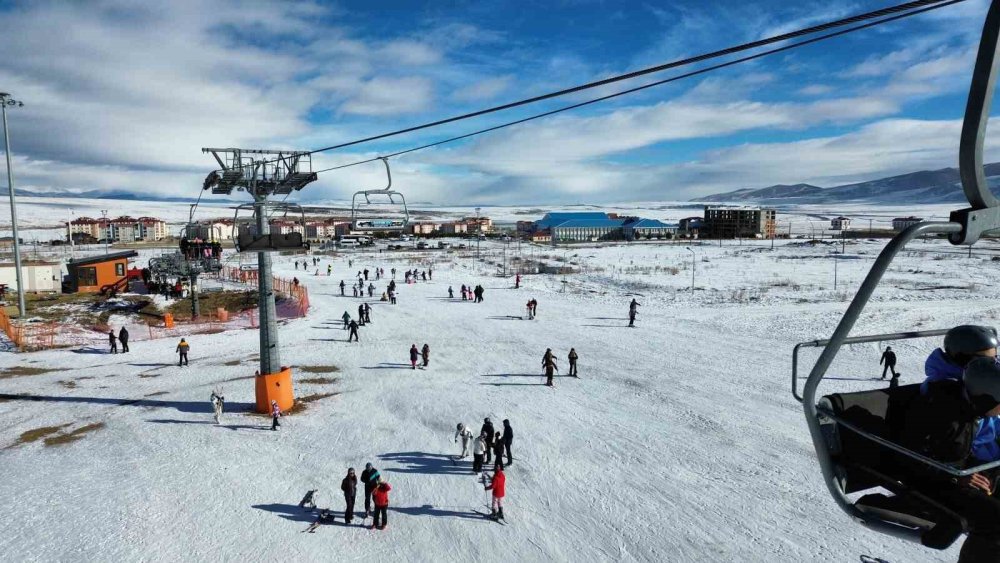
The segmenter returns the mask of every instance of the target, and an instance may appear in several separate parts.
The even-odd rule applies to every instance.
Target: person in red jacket
[[[388,494],[392,489],[388,482],[381,480],[372,495],[375,507],[373,523],[372,527],[381,530],[385,529],[387,522],[387,510],[389,503],[389,498]]]
[[[503,499],[505,495],[505,475],[503,471],[503,465],[499,460],[495,467],[495,472],[492,478],[490,485],[485,486],[485,490],[493,490],[492,513],[491,518],[504,520],[503,509]]]

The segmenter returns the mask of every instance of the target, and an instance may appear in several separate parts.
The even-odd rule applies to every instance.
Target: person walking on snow
[[[389,505],[389,497],[388,493],[392,490],[390,485],[380,477],[377,485],[373,493],[373,497],[375,510],[372,528],[375,529],[384,530],[387,525],[387,509]]]
[[[495,432],[493,439],[493,447],[492,445],[494,459],[497,464],[501,464],[503,456],[504,450],[503,438],[500,432]]]
[[[122,346],[122,353],[128,353],[129,349],[128,344],[129,334],[126,328],[123,326],[119,332],[118,338]]]
[[[530,303],[531,313],[532,313],[532,317],[537,317],[537,303],[538,303],[536,299],[532,298],[529,303]]]
[[[359,324],[362,325],[365,323],[365,313],[364,304],[359,304],[358,309],[359,320]]]
[[[421,351],[422,365],[426,368],[429,364],[429,356],[430,350],[429,345],[426,343],[422,346]]]
[[[454,294],[453,289],[450,285],[448,288],[448,293],[449,299],[453,299],[454,298]]]
[[[366,324],[370,324],[371,322],[370,317],[370,313],[371,309],[370,305],[366,302],[365,304],[364,302],[364,320]]]
[[[507,461],[506,465],[508,466],[512,464],[512,460],[511,447],[514,436],[514,434],[508,419],[503,419],[503,440]]]
[[[884,365],[883,371],[881,377],[884,381],[887,370],[895,377],[896,372],[895,367],[897,359],[895,354],[892,350],[891,346],[887,346],[880,359],[880,365]]]
[[[341,490],[343,491],[346,505],[344,517],[346,524],[350,525],[353,519],[357,488],[357,478],[355,474],[355,470],[352,466],[342,481]]]
[[[494,447],[494,439],[495,429],[489,417],[486,417],[481,428],[481,434],[485,434],[485,441],[487,449],[486,453],[485,462],[490,463],[492,458],[491,458]]]
[[[342,319],[344,324],[343,329],[347,329],[351,319],[351,318],[349,314],[346,310],[342,316]]]
[[[378,470],[373,467],[371,463],[366,463],[366,467],[362,472],[360,480],[364,484],[365,504],[365,518],[369,517],[371,513],[371,497],[377,485],[377,482],[380,477]]]
[[[640,304],[633,298],[630,304],[629,309],[629,327],[634,327],[634,322],[637,315],[637,308]]]
[[[280,425],[279,419],[282,415],[282,411],[278,405],[276,400],[271,400],[271,407],[272,425],[271,430],[276,431]]]
[[[505,494],[505,475],[503,471],[503,465],[499,460],[495,467],[495,472],[489,485],[484,485],[484,490],[493,490],[492,503],[492,511],[491,518],[500,520],[504,520],[503,509],[503,501]]]
[[[532,305],[532,304],[531,300],[529,300],[526,305],[527,315],[528,320],[533,320]]]
[[[224,397],[220,395],[214,390],[211,394],[210,398],[213,408],[214,417],[216,424],[221,424],[221,417],[223,413],[224,403]]]
[[[368,290],[368,294],[370,298],[373,297],[374,291],[375,291],[375,287],[373,283],[369,283]]]
[[[358,297],[358,288],[356,285],[352,285],[353,295],[354,297]]]
[[[108,337],[109,337],[110,353],[117,354],[118,351],[117,346],[117,342],[115,334],[113,330],[109,330]]]
[[[554,376],[554,371],[558,369],[552,353],[551,348],[548,348],[542,360],[542,367],[544,368],[547,379],[546,385],[551,387],[554,386],[553,380]]]
[[[568,356],[569,366],[569,376],[578,377],[577,370],[577,363],[578,355],[575,350],[575,348],[571,348]]]
[[[348,342],[352,342],[352,338],[356,342],[360,341],[359,340],[358,330],[359,326],[357,322],[353,320],[351,320],[348,326],[349,330],[349,337]]]
[[[332,265],[329,265],[328,263],[327,270],[327,275],[328,277],[331,275],[332,271]]]
[[[341,296],[346,296],[345,291],[346,285],[344,280],[341,280],[339,286],[340,286]]]
[[[416,364],[419,356],[419,352],[414,342],[409,351],[409,355],[411,363],[411,369],[416,369]]]
[[[520,274],[516,274],[515,279],[515,289],[519,289],[521,280],[521,278]]]
[[[184,365],[188,365],[188,354],[190,346],[183,337],[177,346],[175,351],[179,354],[179,366]]]
[[[462,452],[458,459],[463,459],[468,456],[468,449],[469,443],[473,436],[472,431],[465,426],[464,423],[458,423],[454,441],[457,443],[460,435],[462,439]]]
[[[488,451],[486,443],[486,435],[483,431],[476,439],[474,443],[473,454],[473,473],[479,474],[482,471],[485,453]]]

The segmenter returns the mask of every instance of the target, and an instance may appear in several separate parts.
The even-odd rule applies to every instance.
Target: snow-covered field
[[[521,245],[520,257],[579,270],[569,275],[526,275],[519,290],[486,261],[503,261],[504,247],[484,243],[479,264],[467,253],[359,253],[333,258],[333,277],[302,275],[289,257],[277,258],[277,274],[300,277],[311,293],[310,315],[281,324],[282,363],[296,367],[296,395],[334,394],[285,419],[281,432],[268,432],[269,418],[229,413],[220,427],[212,423],[209,393],[220,388],[233,409],[252,403],[257,333],[249,330],[191,337],[191,367],[176,367],[173,341],[134,342],[131,354],[111,356],[96,347],[24,354],[0,353],[0,368],[29,367],[54,371],[12,377],[0,371],[0,515],[0,550],[8,560],[115,561],[119,560],[666,561],[857,561],[861,553],[898,561],[954,561],[958,551],[934,552],[866,531],[837,510],[821,482],[800,406],[790,394],[790,355],[794,343],[828,336],[884,241],[848,241],[842,256],[839,245],[810,245],[794,240],[770,249],[770,242],[691,245],[643,244],[557,248]],[[977,322],[996,325],[1000,309],[995,244],[978,245],[973,253],[938,242],[917,242],[896,263],[854,332],[861,334]],[[467,461],[452,463],[456,422],[479,427],[488,415],[497,424],[509,417],[515,436],[503,527],[480,516],[488,499]],[[335,524],[302,534],[313,518],[296,507],[306,490],[318,487],[320,507],[344,508],[338,484],[350,466],[360,471],[370,460],[393,484],[387,531]],[[404,269],[433,265],[433,281],[400,286],[398,306],[373,301],[372,325],[361,328],[361,343],[347,343],[339,318],[346,309],[355,315],[360,299],[339,296],[337,284],[365,266]],[[833,366],[825,391],[877,388],[879,345],[846,347]],[[541,385],[540,356],[551,347],[563,372],[570,346],[580,354],[580,378],[557,377],[554,390]],[[924,357],[939,343],[919,340],[896,344],[904,383],[918,381]],[[62,426],[50,438],[96,423],[104,425],[63,446],[22,439],[32,430]],[[486,287],[483,304],[447,299],[447,288],[464,284]],[[409,370],[407,349],[427,343],[432,347],[429,370]],[[636,328],[626,328],[627,304],[634,296],[641,304]],[[521,320],[527,299],[538,299],[538,320]],[[305,373],[315,366],[337,366],[336,373]],[[517,245],[506,247],[508,267]],[[692,256],[696,291],[690,292]]]

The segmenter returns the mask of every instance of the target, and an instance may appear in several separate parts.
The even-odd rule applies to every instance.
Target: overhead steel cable
[[[381,134],[316,149],[302,153],[309,155],[343,148],[413,132],[522,106],[659,72],[753,49],[840,27],[924,8],[935,9],[967,0],[915,0],[893,6],[824,23],[790,32],[654,66],[504,104]]]
[[[775,54],[880,25],[966,1],[964,0],[949,0],[934,5],[894,15],[866,23],[750,55],[647,84],[552,110],[446,139],[371,158],[318,170],[317,173],[326,172],[373,162],[383,158],[391,158],[410,153],[457,141],[557,114],[651,88],[743,63]]]

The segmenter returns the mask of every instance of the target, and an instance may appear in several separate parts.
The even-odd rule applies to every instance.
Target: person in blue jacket
[[[996,358],[997,354],[998,339],[996,329],[991,327],[972,325],[960,325],[949,330],[944,339],[944,346],[933,351],[925,362],[925,372],[926,378],[920,388],[922,394],[926,394],[930,383],[947,380],[961,380],[966,365],[974,358],[983,356]]]

